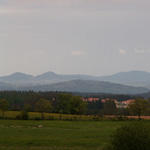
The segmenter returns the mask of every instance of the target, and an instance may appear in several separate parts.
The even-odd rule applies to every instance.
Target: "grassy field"
[[[77,121],[35,121],[27,120],[29,121],[13,120],[0,120],[0,150],[102,150],[105,145],[109,142],[110,138],[111,135],[116,128],[124,124],[128,123],[132,123],[132,121],[128,122],[128,121]],[[150,124],[149,120],[144,122]]]

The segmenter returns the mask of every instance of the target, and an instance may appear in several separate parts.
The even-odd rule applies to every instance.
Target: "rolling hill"
[[[108,81],[110,82],[123,84],[128,85],[135,86],[150,87],[150,74],[149,72],[141,71],[132,71],[128,72],[122,72],[109,76],[107,76],[99,77],[99,80],[104,81]]]
[[[149,90],[145,88],[141,87],[135,87],[127,86],[119,84],[115,84],[113,83],[100,81],[86,80],[73,80],[71,81],[67,81],[59,83],[52,84],[46,85],[37,86],[25,88],[21,89],[24,90],[43,91],[56,91],[71,92],[75,92],[98,93],[104,93],[121,94],[137,94],[149,92]]]

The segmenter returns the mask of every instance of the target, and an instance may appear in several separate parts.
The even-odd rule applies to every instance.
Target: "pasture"
[[[132,123],[134,121],[57,121],[45,121],[25,120],[27,121],[19,120],[0,120],[0,149],[3,150],[58,150],[102,150],[105,145],[109,142],[111,135],[116,128],[124,124],[128,123]],[[150,124],[149,120],[143,122]]]

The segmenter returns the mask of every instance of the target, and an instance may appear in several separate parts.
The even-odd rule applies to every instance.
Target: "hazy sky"
[[[22,72],[34,74],[38,74],[49,71],[53,71],[57,73],[70,74],[78,73],[82,74],[101,75],[111,74],[122,71],[137,70],[141,70],[150,71],[150,0],[0,0],[0,76],[14,72]]]

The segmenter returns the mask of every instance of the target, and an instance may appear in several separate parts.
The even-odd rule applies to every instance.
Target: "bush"
[[[110,150],[149,150],[150,148],[150,131],[148,127],[149,126],[147,126],[140,122],[141,123],[134,123],[122,126],[123,127],[118,128],[114,134],[113,133],[112,139],[110,145],[105,149]]]

